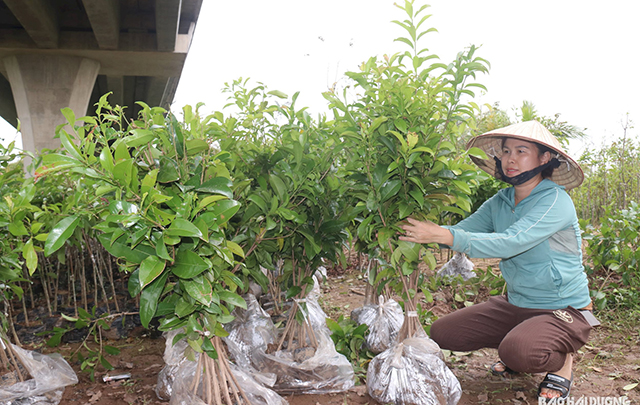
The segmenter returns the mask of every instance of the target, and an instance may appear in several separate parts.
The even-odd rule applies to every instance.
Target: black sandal
[[[517,374],[518,373],[506,366],[507,365],[501,360],[494,363],[490,366],[491,373],[494,375],[504,378],[511,377]],[[501,365],[503,369],[502,371],[497,370],[495,366]]]
[[[554,399],[559,398],[565,399],[569,396],[571,389],[573,378],[573,373],[571,380],[565,378],[556,374],[551,373],[547,373],[545,377],[539,386],[538,391],[538,397],[541,398],[540,395],[543,388],[544,388],[560,392],[562,394],[558,397],[554,398],[544,398],[548,403]]]

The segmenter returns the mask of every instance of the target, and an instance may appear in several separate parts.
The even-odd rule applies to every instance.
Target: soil
[[[88,373],[81,371],[79,362],[69,361],[78,375],[79,383],[66,388],[61,404],[97,405],[134,404],[146,405],[167,403],[159,400],[154,391],[158,374],[164,364],[162,357],[165,345],[164,339],[139,328],[130,331],[126,339],[110,340],[105,343],[120,348],[121,354],[106,357],[117,368],[109,374],[130,373],[132,378],[106,383],[102,381],[103,371],[97,371],[95,383],[90,380]],[[640,336],[638,330],[626,330],[610,327],[605,324],[593,331],[589,344],[582,348],[576,356],[574,363],[574,381],[571,394],[574,399],[582,397],[627,397],[630,404],[640,403],[640,385],[629,388],[640,381]],[[446,362],[461,383],[463,394],[459,404],[498,403],[537,404],[537,386],[542,379],[541,375],[520,374],[506,379],[492,375],[488,367],[498,359],[496,350],[487,349],[466,353],[447,353]],[[354,264],[345,270],[338,268],[330,269],[327,279],[322,285],[323,294],[320,302],[329,317],[336,319],[341,315],[348,317],[352,309],[362,306],[365,286]],[[294,395],[285,397],[291,405],[346,404],[377,404],[366,392],[366,386],[361,384],[346,392],[337,394],[313,395]],[[442,291],[434,296],[434,302],[423,304],[438,317],[454,311],[459,304],[454,301],[451,292]],[[57,352],[68,358],[76,349],[80,343],[68,343],[55,348],[50,348],[36,341],[23,346],[28,349],[41,351],[46,353]],[[496,262],[474,260],[477,269],[491,265],[496,268]],[[478,302],[486,299],[486,294],[475,298]],[[440,265],[446,260],[446,256],[441,258]]]

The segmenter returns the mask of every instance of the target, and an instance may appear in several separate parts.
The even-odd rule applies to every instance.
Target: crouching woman
[[[490,298],[487,302],[458,310],[435,321],[431,327],[431,336],[442,348],[457,351],[471,351],[483,348],[496,348],[501,359],[490,367],[494,373],[503,376],[514,372],[547,373],[539,387],[538,395],[545,400],[558,397],[568,397],[573,379],[572,368],[572,355],[586,343],[592,326],[586,317],[592,318],[588,281],[582,265],[581,234],[574,206],[566,190],[579,186],[583,180],[583,173],[578,164],[565,153],[556,138],[538,121],[528,121],[485,133],[472,139],[467,146],[483,149],[489,159],[472,158],[481,169],[513,186],[501,190],[467,218],[454,226],[444,226],[412,219],[402,227],[405,233],[399,239],[417,243],[440,243],[474,258],[501,258],[500,268],[507,285],[507,295]]]

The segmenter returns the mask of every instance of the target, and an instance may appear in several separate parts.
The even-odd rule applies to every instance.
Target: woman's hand
[[[422,244],[437,243],[451,246],[453,243],[453,235],[449,230],[438,225],[430,221],[421,221],[411,218],[407,218],[408,223],[401,226],[405,233],[399,237],[400,240]]]

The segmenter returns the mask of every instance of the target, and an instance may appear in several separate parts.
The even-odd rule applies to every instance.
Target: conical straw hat
[[[563,149],[560,143],[547,128],[537,121],[531,120],[496,129],[475,137],[470,140],[467,145],[467,149],[474,147],[481,148],[487,155],[489,159],[480,159],[472,156],[471,158],[478,167],[493,176],[495,176],[496,165],[493,156],[500,158],[502,153],[502,138],[507,137],[519,139],[544,145],[558,153],[558,156],[554,156],[561,162],[561,166],[555,169],[550,179],[559,185],[565,186],[567,190],[577,187],[581,184],[584,178],[584,174],[578,163],[569,156]]]

